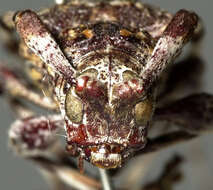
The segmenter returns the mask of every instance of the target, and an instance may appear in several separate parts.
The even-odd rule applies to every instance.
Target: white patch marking
[[[59,4],[64,4],[65,2],[65,0],[55,0],[55,3],[61,5]]]

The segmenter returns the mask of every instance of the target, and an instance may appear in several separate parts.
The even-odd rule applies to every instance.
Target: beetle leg
[[[52,110],[57,110],[58,108],[57,104],[50,98],[36,92],[35,92],[28,87],[20,78],[15,75],[15,73],[5,67],[1,66],[0,67],[0,79],[1,77],[0,86],[0,91],[3,93],[5,93],[11,97],[18,98],[23,98],[41,107]]]
[[[44,61],[47,65],[48,66],[53,69],[54,72],[59,74],[63,76],[67,80],[71,83],[75,82],[76,70],[72,67],[71,63],[67,60],[56,41],[54,39],[51,34],[46,27],[42,22],[36,13],[30,10],[25,10],[27,11],[22,11],[16,14],[15,21],[16,28],[18,32],[23,39],[24,41],[30,49]]]
[[[18,155],[22,157],[33,161],[40,166],[42,172],[48,180],[48,181],[52,182],[54,186],[66,184],[76,189],[101,189],[101,184],[97,181],[85,175],[80,174],[77,170],[76,164],[70,159],[68,154],[64,151],[63,147],[59,145],[59,142],[55,135],[62,129],[64,125],[64,121],[61,115],[52,115],[50,116],[30,117],[22,119],[16,120],[12,125],[9,131],[10,146]]]
[[[11,144],[12,148],[19,154],[24,156],[25,155],[29,155],[32,153],[40,151],[40,152],[45,151],[46,151],[54,144],[56,139],[54,134],[56,134],[59,130],[59,129],[63,128],[64,124],[62,117],[59,115],[52,115],[54,116],[50,116],[44,117],[46,116],[34,117],[36,116],[24,118],[16,120],[12,125],[9,131],[9,137]]]
[[[149,139],[145,148],[135,153],[135,155],[139,155],[144,154],[155,152],[166,148],[170,146],[178,143],[187,141],[197,137],[202,134],[207,132],[212,131],[213,119],[213,95],[203,93],[201,94],[197,94],[186,97],[162,108],[157,108],[154,114],[153,119],[155,121],[168,121],[172,124],[174,124],[181,130],[172,132]]]
[[[165,72],[163,75],[163,79],[160,91],[158,93],[157,99],[160,104],[163,105],[167,104],[177,98],[189,95],[189,94],[197,92],[200,88],[202,84],[201,81],[202,74],[205,67],[205,63],[203,59],[195,55],[191,54],[189,56],[173,65],[172,66],[169,71],[170,72]]]
[[[173,158],[168,161],[167,162],[162,173],[158,178],[158,179],[153,182],[149,183],[142,188],[140,189],[147,190],[160,190],[173,189],[174,184],[178,182],[182,179],[183,176],[180,170],[180,165],[182,164],[183,160],[180,156],[176,155]]]
[[[125,177],[123,179],[122,177],[121,185],[122,183],[122,188],[120,189],[139,189],[137,188],[140,184],[141,186],[141,181],[143,181],[146,177],[156,157],[156,154],[148,154],[150,155],[145,155],[141,157],[135,158],[133,162],[130,160],[128,164],[128,167],[122,169],[122,173],[126,173]],[[141,164],[142,163],[144,164]]]
[[[152,84],[159,76],[162,72],[175,57],[179,55],[182,49],[186,42],[188,42],[193,35],[193,34],[198,22],[198,16],[194,13],[189,12],[185,10],[181,10],[176,13],[164,32],[162,36],[159,39],[153,51],[151,56],[148,61],[145,67],[141,73],[141,77],[144,79],[145,83],[145,88],[149,88]]]
[[[171,123],[171,124],[175,124],[180,130],[184,130],[191,133],[196,134],[198,134],[206,132],[213,129],[212,127],[213,123],[213,95],[208,94],[204,93],[200,93],[202,94],[197,94],[189,96],[180,100],[178,100],[164,107],[156,109],[153,117],[154,121],[167,121]]]
[[[15,12],[11,11],[6,12],[4,15],[3,14],[0,18],[0,26],[6,30],[9,31],[13,31],[15,30],[15,26],[13,21],[13,17],[15,14]]]
[[[174,131],[176,132],[172,132],[149,139],[148,139],[146,147],[142,149],[141,150],[134,153],[134,156],[142,155],[151,153],[159,151],[169,147],[173,145],[191,140],[197,137],[198,137],[198,135],[189,133],[185,131]]]
[[[0,38],[7,50],[11,51],[10,52],[18,54],[18,41],[15,36],[15,26],[13,21],[13,17],[15,14],[16,13],[12,11],[8,11],[10,12],[7,12],[3,15],[0,18]]]
[[[15,98],[16,99],[12,98],[10,100],[9,98],[9,103],[12,108],[12,111],[15,113],[16,117],[20,118],[33,117],[31,116],[35,115],[34,111],[33,111],[24,104],[19,100]]]

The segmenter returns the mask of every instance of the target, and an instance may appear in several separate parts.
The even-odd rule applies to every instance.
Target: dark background
[[[178,145],[160,153],[158,153],[147,175],[145,175],[145,181],[148,181],[154,178],[159,174],[161,166],[162,166],[166,158],[169,158],[174,152],[178,152],[184,155],[186,161],[182,168],[185,174],[184,180],[180,183],[176,185],[176,189],[205,190],[213,189],[213,154],[212,150],[213,142],[213,137],[210,133],[204,135],[198,139],[197,139],[185,144]],[[36,190],[47,189],[47,184],[39,174],[39,173],[31,163],[14,156],[14,154],[8,149],[7,134],[8,128],[14,119],[12,113],[4,99],[0,97],[0,185],[1,185],[0,189],[5,190],[10,190],[14,189],[21,190]],[[169,11],[173,13],[182,8],[193,10],[203,19],[206,30],[206,35],[202,46],[202,50],[201,54],[206,64],[205,71],[202,82],[203,86],[202,91],[213,93],[213,86],[212,82],[213,76],[213,66],[212,62],[213,54],[212,38],[213,30],[213,3],[208,0],[178,0],[174,1],[168,0],[147,0],[144,2],[149,2]],[[53,0],[38,0],[34,1],[18,0],[0,0],[0,15],[9,10],[20,10],[28,8],[36,10],[41,7],[45,7],[54,3]],[[14,62],[16,61],[1,48],[0,51],[0,60]]]

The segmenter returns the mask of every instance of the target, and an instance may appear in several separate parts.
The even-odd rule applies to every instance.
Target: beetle
[[[9,33],[13,45],[17,43],[12,35],[15,29],[19,35],[18,48],[20,56],[26,59],[25,68],[27,74],[33,84],[31,86],[17,75],[17,73],[2,65],[0,70],[1,84],[1,91],[9,95],[10,99],[24,98],[42,107],[58,113],[51,116],[36,116],[21,106],[20,101],[13,101],[21,118],[14,122],[9,133],[12,143],[21,146],[24,151],[29,150],[45,149],[55,140],[47,134],[47,130],[56,131],[63,125],[65,129],[67,142],[67,152],[72,156],[79,156],[81,162],[84,159],[101,168],[107,169],[120,167],[133,153],[146,150],[147,136],[149,126],[153,117],[153,113],[158,113],[155,109],[160,87],[167,70],[174,61],[180,54],[185,44],[190,41],[196,41],[201,38],[203,32],[199,18],[196,13],[185,10],[180,10],[174,15],[153,6],[136,1],[127,0],[101,1],[72,0],[57,4],[52,7],[36,12],[29,10],[20,11],[13,13],[9,12],[2,17],[1,22],[2,29]],[[207,122],[203,112],[211,114],[210,110],[205,109],[212,99],[212,95],[201,94],[184,99],[171,105],[178,107],[182,104],[189,105],[193,102],[199,102],[204,107],[199,113],[201,118],[198,124]],[[176,123],[186,126],[190,126],[189,118],[176,119],[172,118]],[[169,121],[167,109],[172,110],[169,106],[159,113],[158,117]],[[188,127],[186,129],[194,132],[196,130]],[[161,113],[165,113],[166,117],[160,117]],[[187,114],[190,109],[185,106]],[[175,109],[169,114],[176,113]]]

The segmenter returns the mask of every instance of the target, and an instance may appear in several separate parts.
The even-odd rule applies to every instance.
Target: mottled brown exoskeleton
[[[213,99],[211,95],[199,94],[180,100],[155,111],[157,98],[159,94],[158,87],[162,84],[164,73],[180,53],[186,43],[191,40],[196,41],[201,37],[202,30],[198,16],[194,13],[186,10],[180,10],[174,15],[152,6],[136,1],[103,1],[71,0],[37,12],[27,10],[14,13],[9,13],[2,17],[1,22],[2,29],[10,34],[11,38],[7,45],[16,44],[13,37],[13,31],[16,30],[20,37],[17,48],[20,55],[27,60],[25,67],[26,73],[33,83],[29,85],[13,71],[2,65],[0,69],[1,85],[1,91],[7,94],[21,117],[12,126],[9,135],[14,146],[18,146],[18,152],[37,151],[46,150],[55,139],[55,135],[49,136],[49,129],[53,133],[64,126],[66,132],[67,150],[70,156],[79,156],[80,160],[84,159],[101,168],[116,168],[121,167],[123,163],[128,157],[136,152],[147,152],[152,145],[152,141],[145,146],[147,142],[147,133],[152,117],[162,120],[168,120],[185,127],[185,131],[195,132],[202,130],[203,126],[211,123],[212,111],[209,106]],[[42,107],[58,113],[51,116],[37,116],[27,109],[16,99],[24,98]],[[181,131],[180,133],[174,133],[174,139],[168,138],[168,142],[196,136],[196,133],[192,134]],[[199,120],[195,117],[192,113],[197,113]]]

